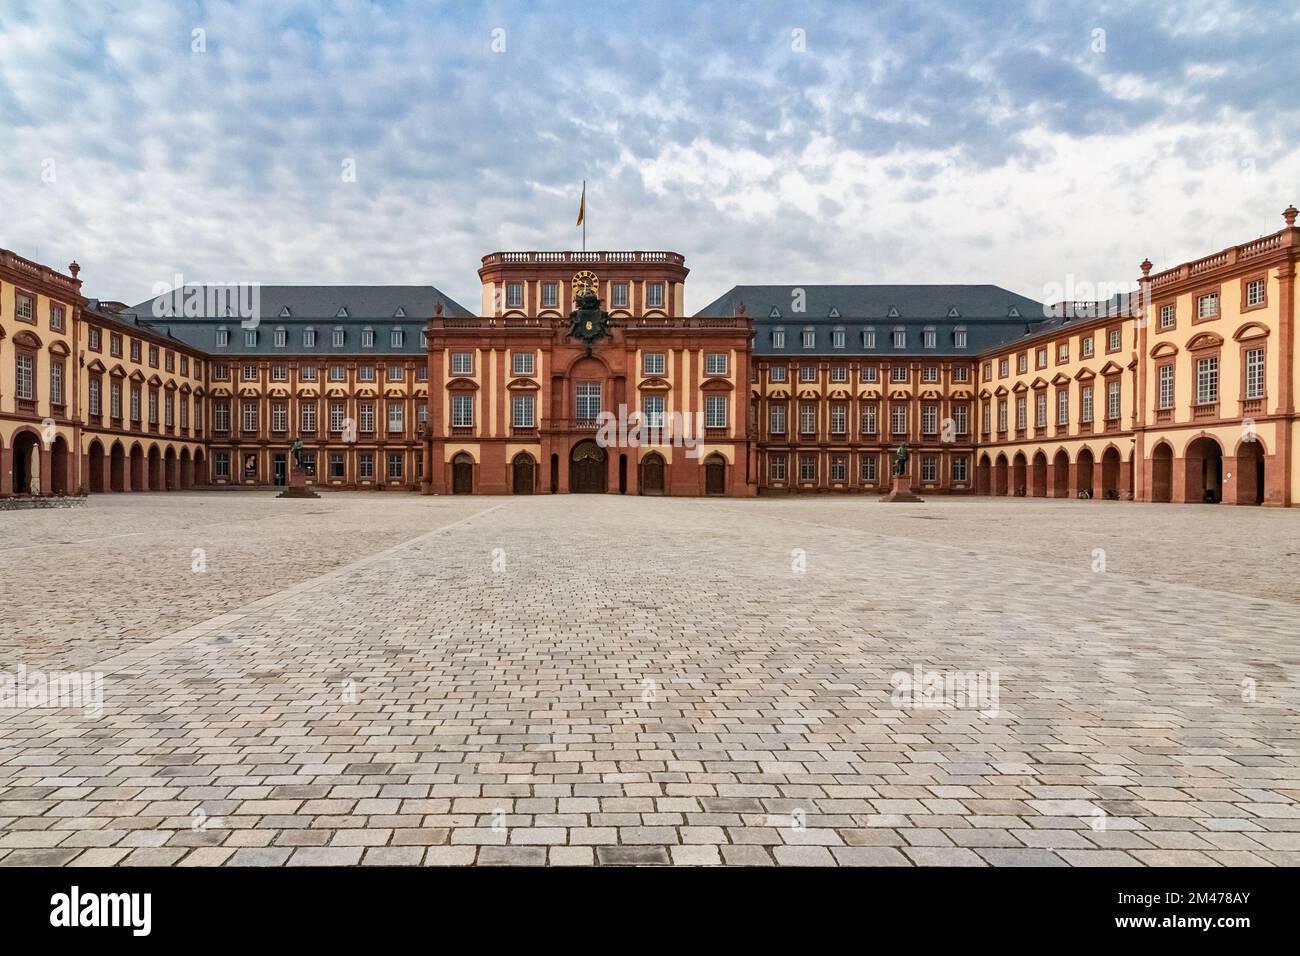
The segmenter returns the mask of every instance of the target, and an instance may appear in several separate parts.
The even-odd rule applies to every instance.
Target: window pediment
[[[642,380],[638,385],[638,390],[645,391],[666,391],[671,390],[671,384],[664,378],[655,376]]]
[[[449,391],[477,391],[480,385],[472,379],[464,377],[457,377],[448,381],[445,387]]]
[[[1223,338],[1215,333],[1209,332],[1202,332],[1187,342],[1186,347],[1188,351],[1195,351],[1216,348],[1223,346]]]
[[[1242,324],[1233,334],[1233,340],[1240,341],[1251,339],[1264,338],[1268,336],[1271,330],[1265,325],[1261,323],[1252,321]]]

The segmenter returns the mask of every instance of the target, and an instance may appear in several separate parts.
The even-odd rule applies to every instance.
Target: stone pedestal
[[[918,503],[924,501],[912,491],[912,480],[910,475],[893,475],[891,491],[879,500],[886,502],[907,502]]]
[[[321,497],[307,486],[305,471],[293,464],[290,469],[288,484],[285,489],[276,498],[300,498],[313,499]]]

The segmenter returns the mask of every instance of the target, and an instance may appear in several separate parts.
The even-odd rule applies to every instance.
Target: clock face
[[[588,270],[577,272],[573,278],[573,289],[575,297],[581,295],[589,293],[596,293],[598,286],[598,279],[595,273]]]

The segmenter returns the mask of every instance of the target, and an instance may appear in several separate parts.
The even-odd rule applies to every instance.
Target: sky
[[[0,246],[59,269],[78,259],[85,295],[137,303],[177,276],[191,282],[431,284],[475,309],[481,256],[497,249],[580,249],[575,219],[582,180],[587,180],[588,249],[669,249],[686,255],[688,313],[737,284],[990,282],[1034,298],[1134,282],[1144,256],[1161,269],[1282,228],[1281,210],[1300,199],[1300,85],[1296,81],[1300,3],[1226,0],[1149,3],[1014,0],[841,3],[643,2],[428,3],[301,0],[250,2],[0,0]]]

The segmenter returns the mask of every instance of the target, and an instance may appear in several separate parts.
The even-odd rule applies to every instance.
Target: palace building
[[[894,449],[908,445],[910,482],[921,493],[1289,505],[1300,499],[1295,400],[1297,209],[1289,207],[1280,231],[1157,273],[1144,261],[1137,291],[1099,303],[1041,303],[992,285],[742,285],[690,316],[685,308],[686,260],[676,252],[495,252],[482,258],[477,311],[466,309],[432,286],[187,286],[130,306],[83,297],[77,263],[65,274],[0,250],[0,497],[285,484],[298,439],[307,481],[318,488],[407,490],[433,494],[593,493],[692,496],[887,491]]]

